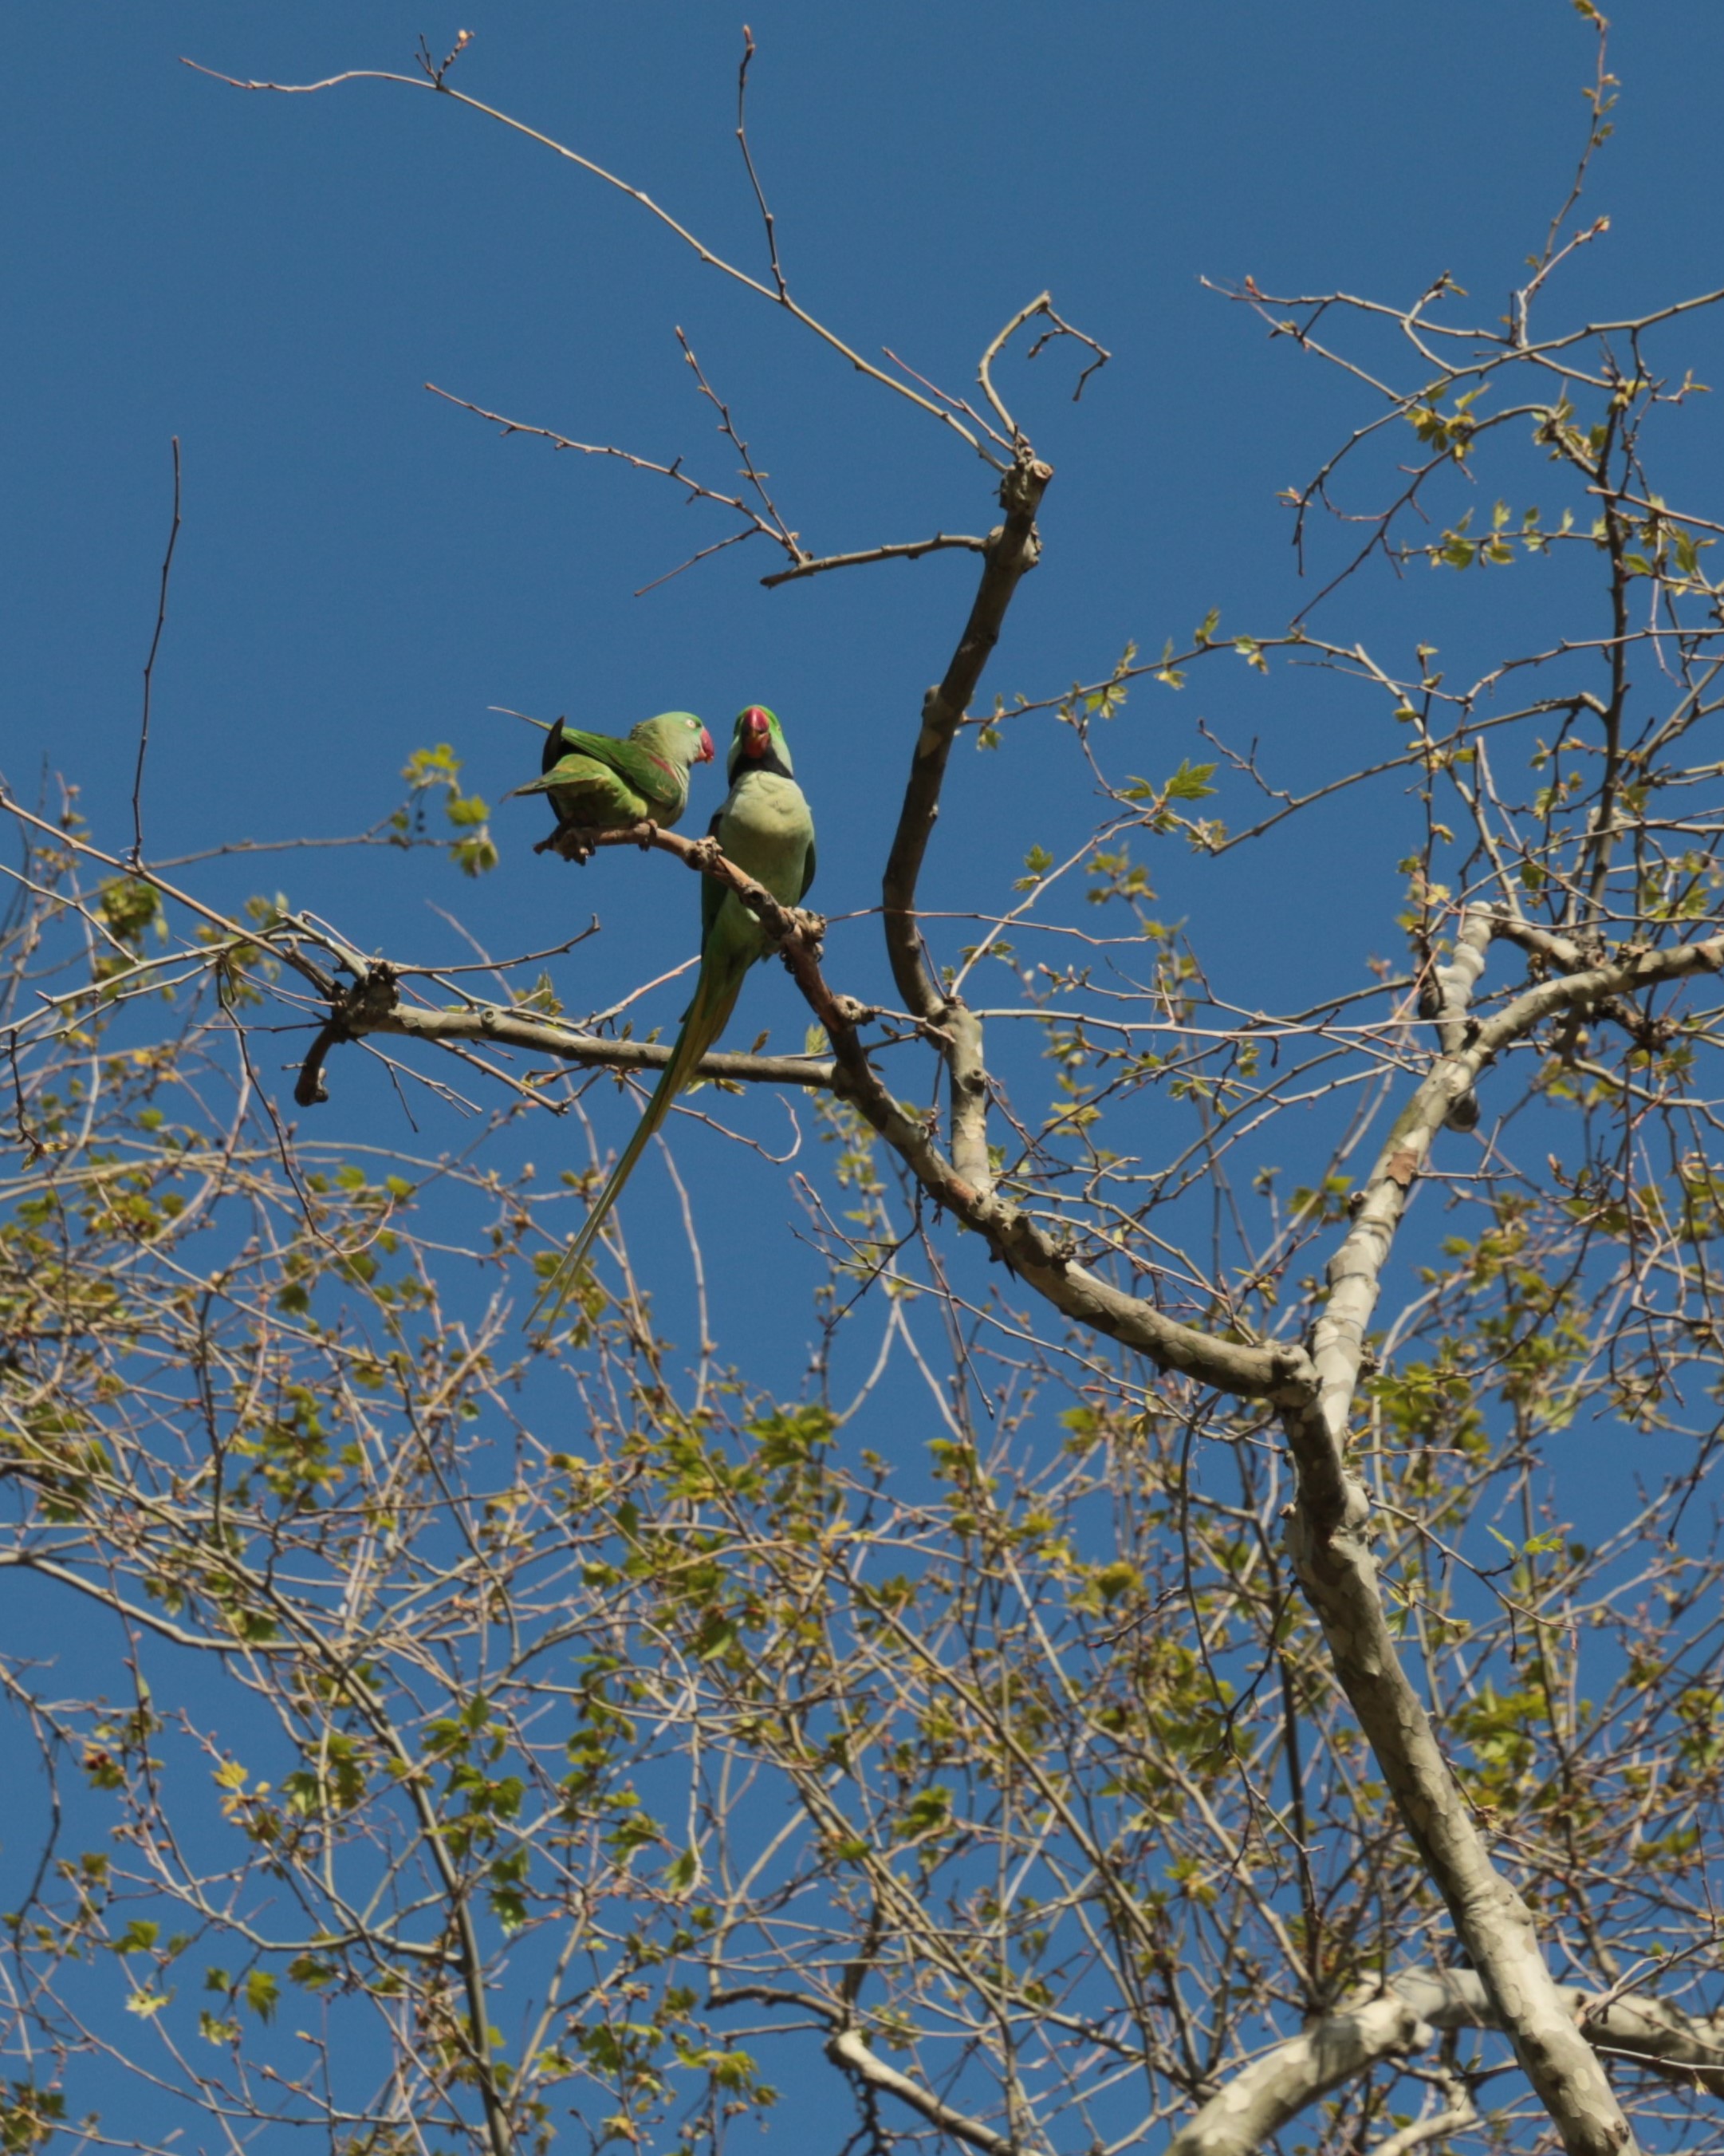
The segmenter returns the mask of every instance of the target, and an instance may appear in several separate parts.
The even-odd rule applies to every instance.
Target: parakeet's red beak
[[[698,762],[707,762],[715,760],[716,752],[713,742],[709,732],[703,726],[700,733],[698,752],[695,760]]]
[[[772,733],[770,719],[767,712],[760,707],[750,707],[743,713],[743,729],[741,746],[745,755],[753,758],[759,758],[767,754],[771,746]]]

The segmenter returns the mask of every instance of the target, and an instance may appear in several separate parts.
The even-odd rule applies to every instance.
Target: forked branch
[[[1325,2016],[1236,2074],[1188,2120],[1169,2144],[1167,2156],[1250,2156],[1312,2103],[1385,2062],[1418,2052],[1451,2030],[1500,2029],[1502,2025],[1477,1971],[1416,1969],[1400,1972],[1383,1989]],[[1557,1991],[1565,2011],[1597,2053],[1644,2065],[1671,2078],[1724,2095],[1724,2029],[1715,2018],[1691,2016],[1655,1999],[1592,1995],[1565,1985]]]

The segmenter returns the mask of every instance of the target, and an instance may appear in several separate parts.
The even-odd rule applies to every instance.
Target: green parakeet
[[[582,731],[560,721],[546,733],[541,778],[514,790],[516,794],[547,793],[560,825],[615,829],[649,819],[665,828],[675,824],[686,807],[692,764],[712,761],[716,752],[710,735],[695,714],[671,711],[635,725],[626,739]]]
[[[532,1313],[548,1307],[546,1323],[554,1322],[573,1286],[580,1266],[646,1146],[731,1017],[747,972],[767,952],[767,936],[761,921],[737,896],[712,877],[701,878],[701,962],[695,989],[671,1055],[628,1146],[574,1241],[540,1294]],[[788,907],[798,905],[812,883],[815,869],[815,832],[807,802],[793,778],[789,753],[776,715],[762,706],[749,706],[738,716],[726,762],[731,791],[709,827],[726,857]]]

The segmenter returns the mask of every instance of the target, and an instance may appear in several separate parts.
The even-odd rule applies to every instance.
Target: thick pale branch
[[[1383,2062],[1427,2047],[1444,2030],[1498,2029],[1502,2025],[1476,1970],[1403,1971],[1384,1991],[1325,2017],[1243,2069],[1196,2112],[1170,2143],[1167,2156],[1248,2156],[1315,2101]],[[1609,1997],[1599,2000],[1573,1986],[1559,1986],[1556,1993],[1569,2019],[1598,2051],[1629,2059],[1670,2077],[1724,2096],[1724,2029],[1716,2019],[1692,2017],[1658,2000]]]
[[[670,1060],[671,1044],[613,1039],[572,1032],[552,1022],[501,1009],[434,1010],[396,1004],[385,1009],[367,1009],[362,995],[356,995],[351,1015],[344,1000],[341,1014],[325,1024],[308,1055],[295,1088],[295,1100],[304,1106],[327,1099],[322,1067],[329,1049],[342,1041],[359,1040],[373,1034],[391,1034],[436,1043],[480,1041],[514,1048],[582,1065],[628,1070],[659,1070]],[[714,1052],[704,1057],[695,1069],[698,1077],[746,1083],[789,1085],[821,1090],[843,1090],[841,1074],[830,1059]]]
[[[1457,2100],[1443,2111],[1428,2113],[1374,2145],[1370,2156],[1411,2156],[1411,2152],[1434,2141],[1445,2140],[1477,2122],[1478,2113],[1463,2084],[1452,2076],[1444,2077],[1452,2083]]]
[[[955,998],[944,1014],[945,1055],[951,1097],[950,1123],[952,1166],[956,1173],[985,1198],[992,1194],[994,1181],[987,1140],[988,1079],[984,1060],[982,1019]]]
[[[852,2029],[839,2031],[826,2046],[829,2057],[875,2089],[892,2094],[951,2137],[994,2156],[1013,2156],[1014,2143],[1008,2137],[946,2105],[927,2090],[894,2068],[871,2051],[861,2033]]]
[[[1630,2143],[1629,2128],[1598,2060],[1575,2030],[1547,1969],[1531,1908],[1496,1865],[1466,1798],[1455,1779],[1419,1694],[1407,1674],[1383,1606],[1376,1562],[1367,1538],[1370,1507],[1318,1405],[1285,1418],[1301,1491],[1288,1530],[1288,1545],[1302,1589],[1321,1623],[1335,1669],[1427,1871],[1443,1897],[1526,2073],[1573,2156],[1613,2156]]]
[[[1247,2156],[1311,2103],[1381,2061],[1421,2047],[1433,2039],[1434,2028],[1408,1995],[1392,1989],[1374,1998],[1325,2017],[1236,2075],[1190,2119],[1168,2144],[1167,2156]]]
[[[1696,973],[1716,973],[1724,969],[1724,932],[1701,942],[1651,951],[1637,951],[1532,988],[1480,1027],[1477,1037],[1460,1060],[1470,1065],[1474,1078],[1494,1056],[1549,1017],[1566,1009],[1589,1009],[1611,998],[1686,978]]]
[[[1459,1053],[1466,1044],[1467,1015],[1473,991],[1484,970],[1495,924],[1494,916],[1480,909],[1466,916],[1450,963],[1434,970],[1439,1047],[1446,1055]],[[1445,1119],[1449,1127],[1462,1131],[1475,1127],[1478,1118],[1477,1098],[1470,1088],[1451,1104]]]
[[[1568,973],[1583,967],[1586,960],[1580,947],[1569,939],[1521,919],[1501,917],[1496,922],[1495,934]]]
[[[1477,975],[1480,937],[1501,934],[1522,945],[1530,942],[1523,925],[1480,909],[1468,917],[1455,964],[1444,970],[1441,989],[1443,1052],[1391,1128],[1354,1208],[1353,1224],[1326,1269],[1330,1293],[1313,1332],[1311,1351],[1322,1387],[1295,1438],[1301,1457],[1305,1507],[1312,1532],[1321,1539],[1339,1527],[1357,1495],[1344,1474],[1341,1451],[1383,1270],[1412,1186],[1425,1164],[1434,1139],[1492,1059],[1559,1011],[1586,1009],[1644,988],[1724,967],[1724,934],[1700,943],[1630,955],[1534,985],[1476,1027],[1465,1017],[1465,999]],[[1540,955],[1566,957],[1573,947],[1538,939]]]
[[[1578,2034],[1545,1964],[1530,1908],[1496,1866],[1401,1659],[1388,1621],[1366,1531],[1371,1506],[1345,1459],[1348,1421],[1381,1278],[1409,1192],[1436,1136],[1493,1057],[1552,1015],[1724,965],[1724,938],[1665,951],[1638,953],[1533,987],[1476,1029],[1466,1017],[1466,1002],[1497,916],[1479,911],[1464,923],[1459,953],[1440,980],[1441,1055],[1393,1127],[1356,1206],[1354,1224],[1328,1267],[1329,1296],[1311,1340],[1318,1392],[1285,1419],[1300,1486],[1288,1540],[1301,1584],[1322,1625],[1335,1667],[1423,1860],[1449,1909],[1523,2068],[1575,2156],[1610,2156],[1630,2143],[1629,2129],[1598,2058]]]

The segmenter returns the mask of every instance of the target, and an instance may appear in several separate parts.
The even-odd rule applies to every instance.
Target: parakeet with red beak
[[[711,876],[701,879],[701,963],[695,993],[671,1055],[628,1146],[574,1242],[547,1281],[534,1307],[553,1323],[574,1284],[581,1265],[648,1142],[730,1019],[747,971],[767,951],[767,933],[757,917],[733,891]],[[813,882],[815,868],[815,831],[807,802],[793,778],[790,756],[777,718],[769,709],[752,704],[738,715],[727,760],[730,792],[709,828],[726,857],[787,907],[798,906]]]
[[[636,724],[626,739],[574,729],[561,721],[546,733],[541,778],[513,790],[517,794],[548,793],[559,825],[603,829],[624,828],[647,819],[667,828],[677,823],[687,804],[691,766],[715,759],[713,740],[699,718],[692,713],[670,711]]]

